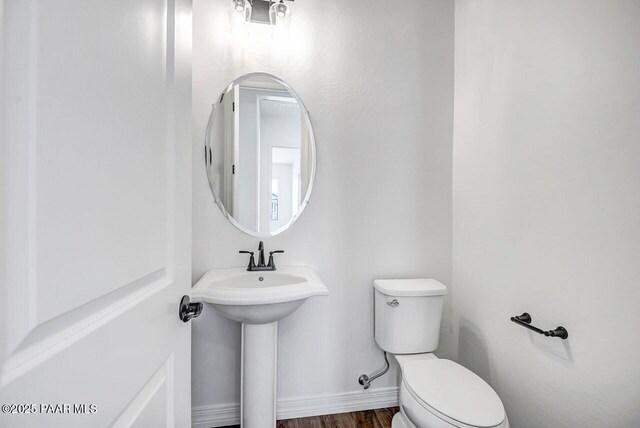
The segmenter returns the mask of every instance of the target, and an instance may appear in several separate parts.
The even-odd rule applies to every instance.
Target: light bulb
[[[280,0],[279,2],[272,4],[270,12],[271,12],[272,16],[274,16],[281,19],[284,18],[290,14],[290,12],[289,8],[284,2],[284,0]],[[274,23],[276,22],[271,22]]]
[[[245,1],[243,0],[234,0],[234,6],[236,11],[239,12],[243,12],[245,9]]]

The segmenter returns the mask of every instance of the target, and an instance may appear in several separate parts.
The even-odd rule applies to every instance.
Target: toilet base
[[[394,415],[394,416],[392,420],[392,428],[416,428],[406,416],[400,412],[399,412]]]
[[[470,426],[435,413],[431,411],[424,406],[410,393],[404,380],[401,382],[399,398],[401,413],[397,413],[398,419],[398,428],[473,428]],[[505,418],[503,422],[494,428],[509,428],[508,418],[505,413]],[[394,415],[393,423],[396,420]]]
[[[402,411],[402,404],[400,404],[401,408],[401,411],[395,414],[392,420],[391,428],[442,428],[455,428],[454,426],[446,422],[441,420],[428,422],[429,425],[417,427]],[[505,415],[504,425],[501,426],[501,428],[510,428],[507,415]],[[431,423],[435,423],[435,425],[431,425]]]

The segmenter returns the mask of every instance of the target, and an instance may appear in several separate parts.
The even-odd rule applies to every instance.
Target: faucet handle
[[[239,250],[239,254],[250,254],[250,258],[249,263],[247,269],[249,271],[253,270],[254,266],[255,268],[254,252],[241,250],[240,252]]]
[[[282,253],[284,253],[284,250],[277,250],[269,252],[269,260],[267,266],[271,270],[276,270],[273,254]]]

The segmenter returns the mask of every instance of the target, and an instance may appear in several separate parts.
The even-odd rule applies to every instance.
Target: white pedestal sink
[[[242,323],[241,402],[241,427],[246,428],[262,428],[269,425],[275,427],[276,419],[277,349],[277,322],[298,309],[311,296],[328,295],[328,290],[314,270],[309,267],[285,267],[278,267],[276,271],[249,272],[244,268],[213,269],[205,274],[192,289],[191,301],[210,303],[226,317]]]

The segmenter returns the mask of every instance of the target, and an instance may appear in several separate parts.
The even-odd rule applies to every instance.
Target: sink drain
[[[258,280],[262,282],[264,279],[263,277],[259,277]]]

